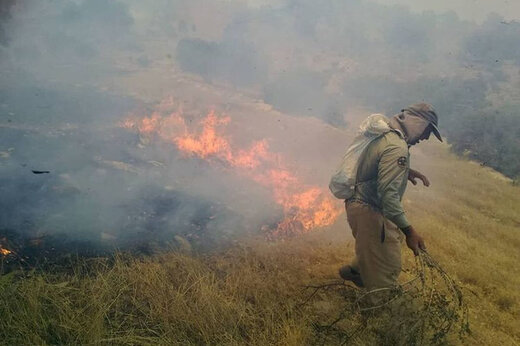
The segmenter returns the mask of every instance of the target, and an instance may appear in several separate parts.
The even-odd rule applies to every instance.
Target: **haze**
[[[407,105],[419,101],[432,102],[440,115],[440,127],[453,149],[515,178],[520,172],[518,136],[520,37],[519,7],[516,3],[460,1],[449,2],[312,0],[264,2],[183,0],[173,1],[102,0],[76,1],[9,1],[2,2],[0,33],[0,174],[1,180],[0,227],[33,234],[64,233],[74,237],[94,239],[129,239],[151,233],[155,239],[168,239],[178,234],[220,239],[222,234],[247,229],[253,232],[280,219],[281,207],[275,204],[265,188],[194,159],[189,161],[170,144],[145,142],[137,135],[117,125],[130,115],[149,116],[165,98],[172,97],[196,123],[213,107],[221,114],[231,114],[234,122],[227,135],[247,146],[250,141],[266,138],[307,177],[306,183],[326,185],[323,179],[333,168],[328,160],[291,153],[291,142],[312,148],[312,143],[326,143],[326,130],[307,138],[295,132],[262,133],[262,126],[280,121],[292,128],[290,119],[312,119],[314,129],[335,127],[335,131],[354,131],[360,118],[374,112],[394,114]],[[50,170],[50,174],[34,175],[30,170]],[[324,145],[314,149],[333,155]]]

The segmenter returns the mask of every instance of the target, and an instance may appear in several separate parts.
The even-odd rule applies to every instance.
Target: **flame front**
[[[179,151],[187,156],[194,156],[210,161],[219,161],[245,175],[254,181],[270,189],[273,193],[273,198],[283,209],[285,217],[269,234],[270,237],[282,237],[307,232],[315,228],[332,224],[341,212],[334,201],[325,189],[315,186],[307,186],[285,166],[283,158],[280,154],[271,153],[266,140],[254,141],[248,149],[236,149],[232,147],[230,139],[218,131],[232,120],[227,116],[218,116],[212,109],[199,123],[200,127],[190,130],[181,110],[167,112],[174,105],[170,98],[158,106],[158,110],[147,116],[139,118],[132,117],[122,122],[121,127],[136,130],[143,136],[156,136],[175,145]]]
[[[6,256],[12,253],[13,252],[9,250],[4,248],[1,245],[0,248],[0,253],[2,256]]]

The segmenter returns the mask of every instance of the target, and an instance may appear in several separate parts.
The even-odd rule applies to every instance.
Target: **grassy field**
[[[334,228],[287,240],[269,243],[261,239],[243,239],[230,248],[213,253],[197,254],[172,251],[149,257],[133,257],[122,254],[109,259],[75,260],[68,266],[51,271],[12,272],[0,277],[0,344],[10,345],[57,344],[186,345],[190,344],[263,345],[301,345],[319,343],[320,336],[313,327],[313,323],[322,322],[337,315],[340,298],[331,294],[323,295],[311,304],[300,306],[309,292],[302,289],[304,285],[326,282],[336,278],[337,269],[352,258],[354,246],[344,219],[340,219]],[[468,306],[471,332],[462,342],[455,335],[447,340],[448,344],[489,345],[520,345],[520,211],[520,189],[491,171],[474,163],[457,159],[443,145],[430,144],[412,154],[412,165],[427,174],[432,182],[431,188],[409,186],[404,202],[412,223],[425,238],[429,253],[434,257],[461,287]],[[352,344],[390,343],[390,331],[374,324],[358,338],[352,340]],[[404,268],[412,268],[414,261],[411,252],[403,248]]]

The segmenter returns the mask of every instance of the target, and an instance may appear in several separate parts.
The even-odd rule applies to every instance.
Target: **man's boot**
[[[364,287],[363,282],[361,278],[361,275],[349,265],[348,265],[341,267],[339,270],[339,274],[341,278],[347,281],[352,281],[356,286],[361,288]]]

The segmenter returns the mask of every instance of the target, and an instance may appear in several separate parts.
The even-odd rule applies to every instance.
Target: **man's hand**
[[[413,251],[415,256],[419,255],[419,251],[421,250],[425,251],[426,249],[424,242],[424,241],[421,236],[417,233],[413,227],[414,226],[410,226],[409,228],[403,230],[403,232],[406,236],[406,242],[408,247]]]
[[[422,180],[424,186],[428,187],[430,184],[430,183],[427,177],[421,173],[417,171],[410,168],[409,171],[408,179],[413,185],[417,185],[417,181],[416,180],[417,178],[421,180]]]

